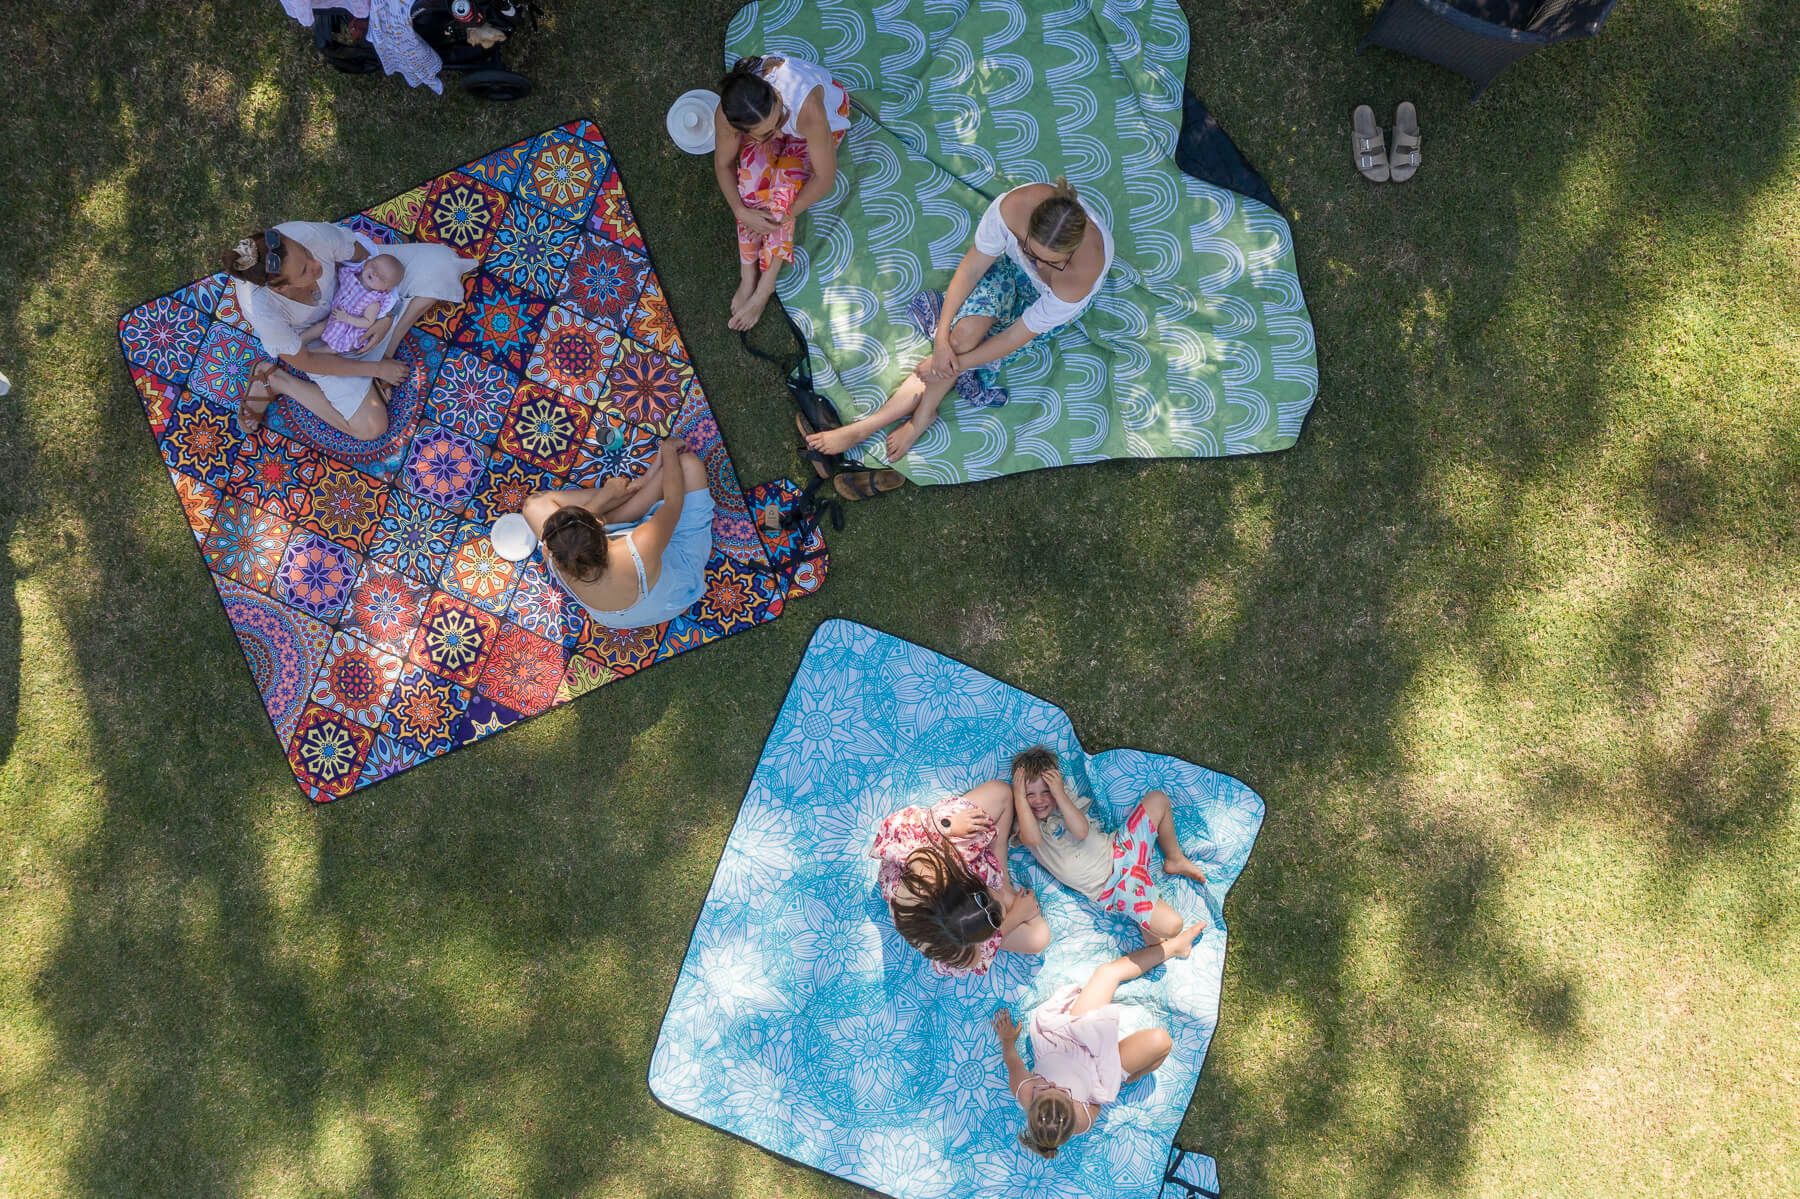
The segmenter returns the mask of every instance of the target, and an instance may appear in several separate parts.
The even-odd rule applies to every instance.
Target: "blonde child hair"
[[[1079,1113],[1072,1097],[1066,1092],[1045,1088],[1038,1091],[1025,1111],[1027,1127],[1017,1135],[1021,1145],[1047,1160],[1054,1159],[1061,1147],[1074,1136]]]

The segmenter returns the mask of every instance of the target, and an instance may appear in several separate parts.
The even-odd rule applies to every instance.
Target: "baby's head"
[[[1045,776],[1051,771],[1059,769],[1059,760],[1056,754],[1046,746],[1038,745],[1017,755],[1012,762],[1012,772],[1020,776],[1027,802],[1036,818],[1043,819],[1055,808],[1055,800]]]
[[[398,259],[389,254],[379,254],[370,258],[363,264],[359,277],[363,285],[371,291],[385,292],[393,290],[404,278],[404,268]]]
[[[1046,1159],[1053,1159],[1060,1148],[1075,1134],[1078,1114],[1073,1097],[1065,1090],[1044,1086],[1039,1088],[1025,1110],[1026,1128],[1017,1136],[1021,1144]]]

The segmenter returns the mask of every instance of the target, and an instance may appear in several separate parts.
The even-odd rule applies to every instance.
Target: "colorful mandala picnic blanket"
[[[1244,783],[1173,758],[1124,748],[1088,755],[1061,710],[951,659],[855,623],[832,619],[816,631],[769,737],[710,887],[660,1032],[648,1079],[654,1095],[670,1108],[795,1160],[901,1199],[1153,1199],[1217,1019],[1226,941],[1221,906],[1259,831],[1264,804]],[[928,803],[1004,773],[1013,753],[1041,741],[1059,752],[1066,775],[1120,821],[1146,790],[1161,788],[1173,798],[1179,834],[1208,872],[1208,886],[1170,879],[1164,893],[1189,919],[1206,913],[1213,924],[1191,955],[1119,989],[1134,1018],[1168,1027],[1176,1047],[1161,1070],[1125,1089],[1094,1128],[1048,1163],[1017,1144],[1021,1121],[988,1020],[1004,1004],[1020,1018],[1060,986],[1085,981],[1095,966],[1142,944],[1134,925],[1102,912],[1053,881],[1021,848],[1012,854],[1012,873],[1036,889],[1055,938],[1041,960],[1002,954],[987,976],[950,979],[939,975],[893,931],[867,851],[884,816],[911,803]]]
[[[788,510],[798,491],[782,482],[743,492],[636,226],[614,161],[593,124],[579,120],[508,147],[340,222],[375,242],[438,241],[482,262],[468,277],[466,301],[430,310],[397,352],[414,370],[390,401],[390,432],[372,443],[350,439],[295,404],[273,404],[265,427],[246,437],[236,416],[251,368],[265,357],[222,274],[137,306],[120,320],[120,342],[171,478],[296,780],[312,800],[329,801],[484,737],[651,664],[778,616],[787,600],[820,587],[827,563],[817,532],[767,545],[751,515],[772,503]],[[491,520],[542,487],[586,486],[648,470],[660,436],[678,433],[704,458],[717,507],[705,597],[666,625],[622,632],[598,626],[546,574],[540,554],[516,565],[498,556],[487,534]]]
[[[796,259],[777,289],[813,349],[815,384],[850,419],[878,408],[930,346],[905,313],[920,288],[944,289],[991,197],[1021,184],[1067,176],[1115,236],[1117,261],[1087,314],[1000,374],[1012,401],[999,409],[972,409],[947,398],[938,420],[897,467],[917,483],[948,483],[1103,459],[1232,455],[1285,449],[1295,442],[1318,389],[1314,343],[1285,220],[1265,204],[1183,174],[1173,156],[1182,121],[1189,25],[1176,0],[763,0],[739,11],[728,28],[725,57],[785,52],[825,63],[858,103],[832,195],[800,220]],[[879,437],[857,456],[882,461]]]

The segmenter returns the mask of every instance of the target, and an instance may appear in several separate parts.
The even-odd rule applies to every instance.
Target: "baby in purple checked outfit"
[[[385,321],[396,304],[395,290],[404,277],[404,267],[393,255],[379,254],[359,263],[343,262],[339,264],[335,299],[327,319],[308,329],[302,335],[303,344],[317,337],[331,350],[344,355],[359,354],[370,342],[377,326]]]

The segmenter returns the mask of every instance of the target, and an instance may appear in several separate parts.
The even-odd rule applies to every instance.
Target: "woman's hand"
[[[930,382],[953,379],[963,372],[958,355],[949,344],[936,344],[932,356],[920,362],[914,372],[924,381]]]
[[[1004,909],[1005,919],[1015,926],[1023,924],[1041,914],[1041,909],[1035,896],[1035,892],[1028,888],[1017,891],[1015,901]]]
[[[975,836],[985,837],[992,834],[995,822],[983,811],[978,808],[960,810],[954,816],[941,816],[937,818],[937,824],[940,831],[954,839]]]
[[[398,385],[406,379],[409,373],[409,367],[398,359],[388,358],[374,363],[369,376],[391,385]]]
[[[784,223],[781,219],[772,214],[745,206],[740,206],[733,210],[737,220],[753,234],[764,235],[771,235],[780,231]]]
[[[1010,1046],[1016,1044],[1020,1031],[1013,1019],[1009,1010],[1002,1008],[995,1013],[992,1019],[992,1025],[997,1037],[1003,1046]]]

